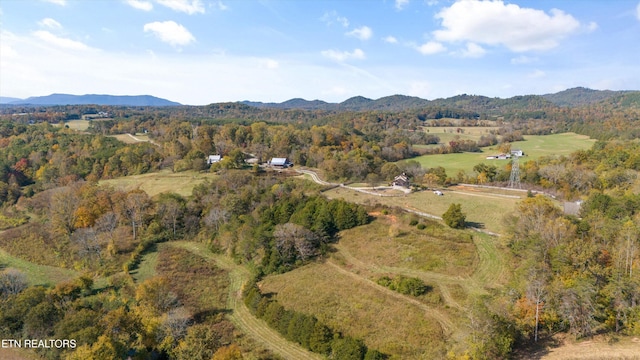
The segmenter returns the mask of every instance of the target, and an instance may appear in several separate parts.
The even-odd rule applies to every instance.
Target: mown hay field
[[[217,175],[210,173],[202,173],[194,171],[189,171],[174,173],[168,169],[157,172],[139,175],[135,175],[100,181],[100,185],[110,185],[117,189],[122,189],[126,191],[138,188],[144,191],[150,196],[154,196],[161,193],[172,192],[176,193],[182,196],[188,196],[192,194],[192,191],[195,186],[203,183],[208,179],[214,179]]]
[[[275,293],[277,301],[287,308],[308,314],[312,314],[325,324],[348,335],[364,340],[367,346],[389,354],[394,354],[393,358],[404,359],[440,358],[444,357],[446,334],[436,318],[418,304],[404,300],[402,296],[395,296],[395,292],[378,285],[371,281],[341,268],[333,263],[328,262],[323,264],[318,263],[302,267],[284,274],[266,277],[260,284],[263,293]]]

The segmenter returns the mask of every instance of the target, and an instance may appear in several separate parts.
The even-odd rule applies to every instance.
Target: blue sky
[[[340,102],[357,95],[374,99],[395,94],[418,96],[427,99],[448,97],[464,93],[500,97],[550,93],[578,86],[596,89],[640,90],[640,1],[576,1],[380,0],[0,0],[0,96],[26,98],[54,93],[135,95],[148,94],[187,104],[200,105],[216,102],[249,100],[281,102],[295,97]]]

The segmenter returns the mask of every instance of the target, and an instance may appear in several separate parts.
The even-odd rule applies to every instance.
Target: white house
[[[520,157],[524,156],[524,152],[522,150],[518,149],[513,149],[515,150],[511,150],[511,155],[514,156]]]
[[[285,168],[292,167],[294,164],[287,158],[272,158],[269,162],[268,160],[268,165],[272,166],[273,167],[278,167]]]
[[[207,160],[207,164],[210,165],[217,162],[221,161],[222,157],[221,155],[209,155]]]

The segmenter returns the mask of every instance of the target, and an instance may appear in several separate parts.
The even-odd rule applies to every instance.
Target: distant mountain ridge
[[[112,95],[92,94],[82,95],[60,94],[52,94],[47,96],[31,97],[22,100],[7,102],[8,105],[86,105],[139,106],[179,106],[182,104],[149,95],[137,95],[133,96],[125,95]]]
[[[8,97],[0,96],[0,104],[7,104],[13,102],[20,101],[23,99],[18,98]]]
[[[591,104],[616,98],[620,96],[636,93],[639,91],[626,91],[594,90],[582,87],[577,87],[552,94],[538,95],[520,95],[505,99],[474,95],[464,94],[442,99],[428,100],[417,97],[401,95],[394,95],[380,98],[375,100],[359,96],[350,98],[340,103],[330,103],[319,100],[310,101],[299,98],[292,99],[281,103],[268,103],[245,101],[239,103],[258,108],[293,109],[339,111],[364,111],[379,110],[390,111],[416,109],[429,106],[435,106],[459,108],[474,111],[485,111],[493,109],[518,108],[522,107],[531,109],[549,106],[566,106],[573,107]]]

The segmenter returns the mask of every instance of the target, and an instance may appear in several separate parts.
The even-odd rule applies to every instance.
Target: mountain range
[[[9,98],[5,97],[0,98],[0,103],[10,105],[110,105],[115,106],[119,105],[124,106],[178,106],[182,104],[175,102],[160,98],[148,95],[127,96],[105,95],[92,94],[82,95],[58,94],[52,94],[47,96],[31,97],[24,99]]]
[[[320,100],[307,100],[300,98],[291,99],[280,103],[247,101],[237,103],[256,108],[315,110],[336,111],[393,111],[417,109],[427,107],[442,107],[462,109],[472,111],[502,110],[515,108],[540,109],[550,106],[572,107],[587,105],[604,101],[615,101],[621,103],[630,103],[640,107],[640,91],[625,91],[595,90],[582,87],[577,87],[551,94],[515,96],[506,99],[464,94],[446,98],[428,100],[413,96],[397,95],[386,96],[375,100],[361,96],[356,96],[339,103],[331,103]],[[101,105],[124,106],[180,106],[180,103],[148,95],[128,96],[100,95],[91,94],[85,95],[51,94],[52,95],[23,99],[0,97],[0,104],[7,105]]]
[[[319,100],[310,101],[299,98],[292,99],[281,103],[269,103],[246,101],[242,101],[243,104],[259,108],[293,109],[343,111],[366,111],[371,110],[392,111],[412,109],[430,106],[437,106],[459,108],[475,111],[490,108],[517,107],[522,106],[526,107],[563,106],[572,107],[591,104],[626,95],[640,93],[636,91],[625,91],[595,90],[582,87],[578,87],[551,94],[515,96],[507,99],[486,97],[486,96],[463,94],[444,99],[427,100],[417,97],[401,95],[394,95],[380,98],[375,100],[360,96],[350,98],[340,103],[330,103]]]

